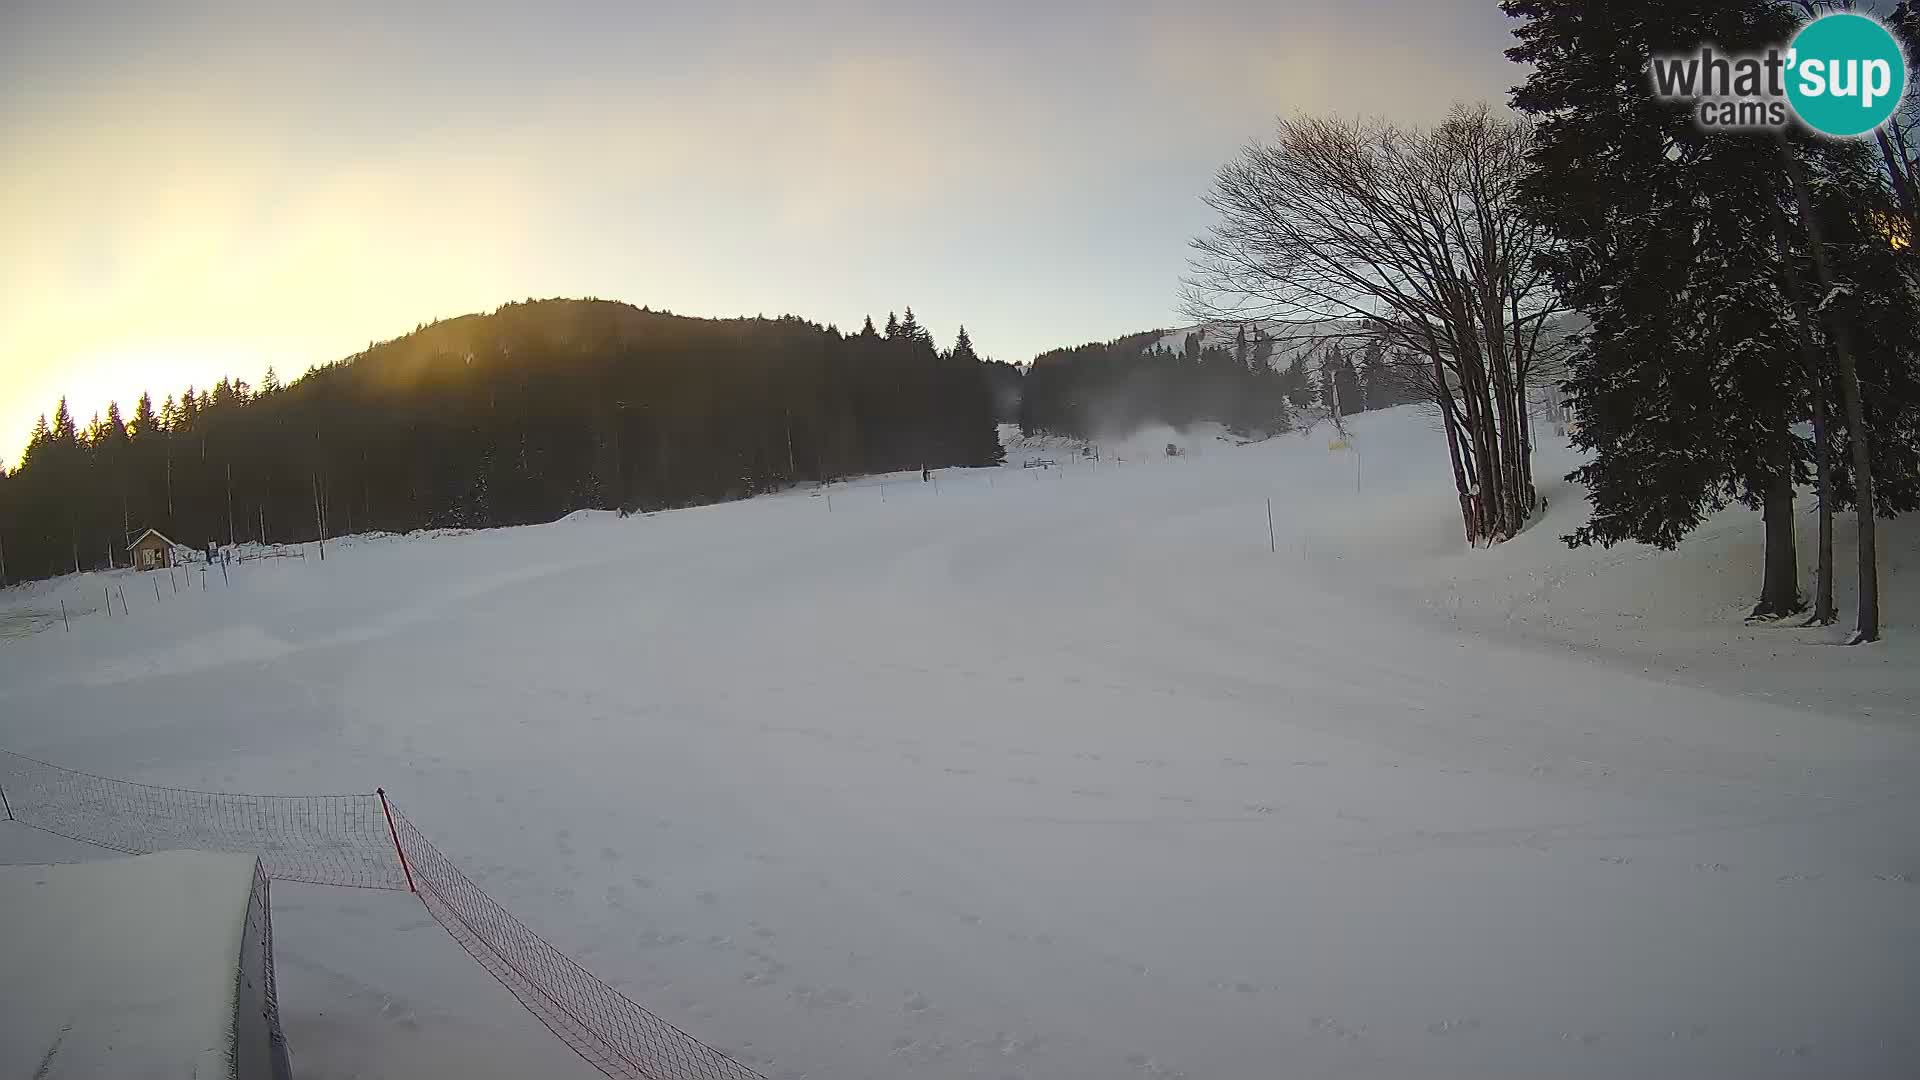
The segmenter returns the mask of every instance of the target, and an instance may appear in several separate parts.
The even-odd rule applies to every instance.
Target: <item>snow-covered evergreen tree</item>
[[[1513,104],[1539,120],[1529,190],[1533,209],[1563,243],[1551,257],[1556,286],[1591,323],[1571,352],[1566,390],[1580,423],[1575,441],[1594,456],[1572,475],[1589,489],[1593,518],[1567,538],[1574,545],[1634,540],[1670,548],[1707,515],[1734,499],[1765,511],[1768,554],[1756,614],[1781,615],[1800,608],[1791,511],[1795,483],[1803,478],[1809,447],[1791,429],[1805,410],[1805,379],[1796,366],[1792,309],[1782,289],[1770,210],[1787,196],[1773,140],[1746,132],[1713,132],[1696,125],[1686,105],[1656,100],[1644,71],[1654,53],[1684,51],[1708,40],[1732,52],[1753,51],[1789,38],[1794,21],[1782,5],[1765,0],[1691,0],[1629,7],[1597,1],[1506,0],[1505,11],[1524,20],[1511,58],[1534,65]]]

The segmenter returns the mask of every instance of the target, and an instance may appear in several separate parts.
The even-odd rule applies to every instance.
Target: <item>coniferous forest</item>
[[[1567,539],[1576,544],[1639,541],[1670,548],[1714,511],[1736,502],[1761,512],[1766,556],[1753,616],[1782,619],[1811,606],[1812,623],[1836,622],[1834,517],[1849,509],[1855,521],[1856,642],[1880,637],[1876,519],[1920,507],[1920,275],[1912,240],[1919,216],[1909,110],[1871,139],[1830,139],[1793,125],[1770,137],[1701,128],[1685,106],[1655,98],[1632,59],[1709,43],[1738,52],[1789,40],[1802,21],[1826,10],[1810,2],[1695,0],[1651,6],[1623,20],[1606,4],[1503,0],[1504,11],[1520,21],[1509,57],[1531,68],[1514,93],[1513,106],[1536,123],[1519,188],[1523,205],[1546,239],[1538,260],[1557,294],[1588,322],[1567,359],[1566,395],[1578,423],[1573,442],[1591,456],[1571,477],[1588,489],[1593,517]],[[1811,603],[1800,585],[1794,505],[1809,493],[1819,516]],[[1920,14],[1904,3],[1884,14],[1910,56],[1920,44]]]
[[[849,335],[796,317],[703,320],[598,300],[547,300],[436,322],[280,385],[271,369],[258,387],[235,381],[144,393],[134,406],[80,422],[63,402],[34,429],[16,472],[0,474],[0,553],[7,582],[127,562],[127,542],[152,526],[180,544],[309,541],[323,534],[537,523],[583,508],[650,510],[745,497],[800,482],[891,470],[995,464],[1001,459],[990,374],[1002,389],[1011,366],[983,363],[963,329],[951,349],[939,349],[911,312]]]
[[[1106,342],[1053,350],[1036,357],[1024,381],[1018,419],[1024,433],[1046,432],[1081,438],[1110,437],[1156,423],[1181,429],[1197,421],[1214,420],[1242,434],[1266,435],[1286,429],[1290,422],[1289,393],[1300,390],[1305,376],[1274,369],[1272,341],[1248,336],[1242,327],[1231,348],[1204,344],[1201,333],[1188,334],[1179,353],[1158,345],[1159,331],[1133,335]]]
[[[1044,432],[1082,438],[1112,437],[1152,424],[1180,428],[1207,421],[1217,422],[1245,437],[1260,438],[1309,424],[1315,419],[1390,407],[1423,398],[1402,374],[1405,364],[1391,361],[1377,341],[1357,345],[1337,341],[1281,344],[1258,324],[1235,326],[1230,340],[1222,327],[1210,335],[1195,330],[1182,337],[1180,351],[1164,347],[1159,331],[1046,352],[1035,359],[1020,388],[1018,419],[1025,434]]]

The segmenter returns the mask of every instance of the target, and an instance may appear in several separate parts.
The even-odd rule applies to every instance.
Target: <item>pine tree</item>
[[[1359,377],[1349,351],[1341,350],[1333,370],[1333,377],[1342,416],[1356,414],[1365,408]]]
[[[1322,355],[1318,372],[1320,384],[1320,407],[1327,416],[1335,418],[1344,417],[1350,410],[1345,406],[1349,388],[1337,374],[1347,366],[1345,350],[1339,344],[1330,344]]]
[[[931,346],[931,336],[918,322],[912,309],[908,306],[898,326],[898,335],[913,344],[923,344]]]
[[[52,441],[52,435],[46,414],[42,412],[38,417],[29,437],[21,459],[20,471],[25,471],[31,463]]]
[[[129,426],[129,436],[138,439],[153,433],[157,422],[150,393],[143,392],[138,400],[133,418]]]
[[[1272,374],[1271,359],[1274,348],[1274,340],[1262,331],[1257,331],[1248,360],[1249,369],[1261,375]]]
[[[1401,403],[1393,374],[1386,361],[1384,347],[1377,341],[1372,341],[1364,348],[1360,370],[1360,395],[1363,409],[1376,410],[1390,407]]]
[[[1313,407],[1314,388],[1306,368],[1305,356],[1297,353],[1289,362],[1282,376],[1287,401],[1295,412],[1306,412]]]
[[[1004,449],[1000,443],[995,422],[995,409],[987,366],[976,352],[963,324],[959,329],[953,349],[944,359],[945,371],[941,381],[948,386],[949,407],[940,411],[954,423],[955,464],[973,466],[998,464],[1004,461]]]
[[[1514,96],[1514,107],[1539,119],[1528,194],[1536,215],[1564,244],[1549,262],[1557,288],[1592,323],[1569,357],[1568,399],[1581,422],[1575,442],[1593,456],[1569,477],[1585,484],[1594,509],[1590,522],[1566,538],[1570,544],[1610,544],[1629,539],[1671,548],[1706,516],[1733,500],[1764,511],[1768,551],[1756,614],[1777,616],[1800,608],[1792,518],[1793,486],[1804,474],[1807,448],[1791,427],[1804,412],[1804,380],[1796,376],[1790,304],[1782,291],[1768,210],[1784,196],[1772,140],[1700,128],[1685,106],[1654,99],[1644,67],[1650,54],[1691,50],[1708,41],[1729,52],[1754,52],[1789,38],[1794,20],[1782,5],[1766,0],[1679,0],[1626,8],[1601,0],[1504,0],[1506,13],[1525,20],[1509,57],[1534,67]]]
[[[65,397],[63,395],[59,400],[54,416],[52,431],[52,441],[57,445],[68,447],[78,444],[78,433]]]

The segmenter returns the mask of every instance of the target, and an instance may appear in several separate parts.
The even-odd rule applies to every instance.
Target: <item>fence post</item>
[[[0,807],[4,807],[8,821],[12,821],[16,820],[10,806],[10,802],[6,798],[3,787],[0,787]]]
[[[1270,553],[1277,553],[1277,544],[1275,538],[1272,511],[1271,499],[1269,496],[1266,501],[1267,517],[1267,522],[1269,531],[1270,547]]]
[[[123,615],[129,614],[126,599],[124,593],[124,586],[115,586],[122,602]]]
[[[63,621],[63,625],[66,631],[70,633],[70,623],[64,603],[63,598],[60,602]]]
[[[111,593],[108,587],[103,585],[103,596],[106,602],[106,615],[111,618]]]
[[[161,595],[157,585],[157,579],[151,579],[156,596],[156,604],[158,605],[161,601]]]
[[[397,832],[383,788],[376,788],[387,821],[392,839],[406,878],[410,892],[417,892],[407,859],[398,839]]]

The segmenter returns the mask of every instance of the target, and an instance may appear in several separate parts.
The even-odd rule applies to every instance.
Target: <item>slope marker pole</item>
[[[418,893],[406,856],[397,836],[397,830],[394,824],[390,808],[383,788],[376,788],[389,827],[391,836],[408,884],[409,892]]]

